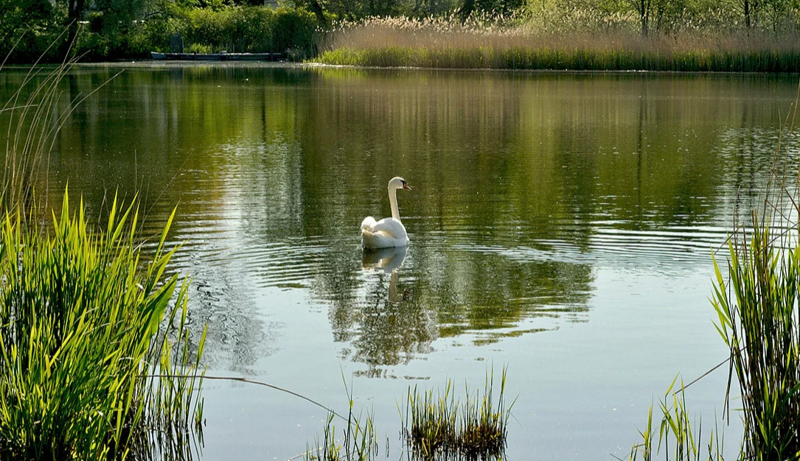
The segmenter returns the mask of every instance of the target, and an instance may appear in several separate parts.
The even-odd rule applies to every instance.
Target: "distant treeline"
[[[283,53],[294,59],[301,59],[315,54],[321,22],[314,14],[300,6],[265,6],[261,0],[259,5],[251,5],[246,2],[179,0],[48,0],[0,0],[0,59],[9,57],[10,62],[32,63],[41,57],[46,61],[60,61],[65,55],[82,56],[84,60],[106,60],[149,57],[150,51],[169,51],[178,36],[185,52],[266,52]],[[321,16],[326,22],[333,19],[328,13]]]
[[[776,38],[794,36],[800,31],[800,0],[0,0],[0,57],[9,56],[12,62],[32,62],[41,56],[50,61],[62,59],[68,52],[93,60],[145,57],[152,51],[169,51],[179,35],[185,52],[280,52],[294,59],[304,59],[330,49],[331,38],[344,29],[351,30],[356,23],[368,24],[376,18],[404,18],[409,20],[443,18],[450,24],[485,24],[494,32],[509,28],[562,36],[591,33],[632,33],[644,36],[725,36],[757,34],[758,38],[770,34]],[[383,37],[377,36],[373,39],[378,46]]]

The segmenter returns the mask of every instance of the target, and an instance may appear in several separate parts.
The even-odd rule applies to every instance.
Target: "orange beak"
[[[411,191],[412,190],[410,186],[406,183],[403,183],[403,189]]]

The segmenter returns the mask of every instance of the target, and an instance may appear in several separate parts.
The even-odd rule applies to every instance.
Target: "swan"
[[[382,248],[399,247],[405,246],[409,244],[409,239],[404,226],[400,220],[396,196],[396,191],[399,189],[411,190],[404,178],[394,177],[389,181],[388,188],[388,192],[391,209],[392,217],[377,221],[372,217],[367,217],[361,222],[362,240],[362,247],[370,249]]]

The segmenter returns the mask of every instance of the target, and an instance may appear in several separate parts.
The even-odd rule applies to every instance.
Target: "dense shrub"
[[[316,16],[305,9],[282,7],[277,9],[261,6],[243,6],[216,8],[182,8],[176,6],[138,20],[98,11],[88,13],[73,47],[73,52],[87,60],[146,58],[151,51],[170,52],[170,36],[180,34],[184,44],[184,51],[221,52],[261,52],[284,53],[301,59],[315,55],[319,34]],[[58,41],[59,34],[64,31],[63,17],[56,14],[35,16],[22,14],[15,8],[9,15],[15,22],[0,22],[0,54],[7,57],[18,38],[22,37],[11,57],[12,62],[33,62],[52,44]],[[64,49],[53,45],[50,53],[44,56],[45,60],[57,60]],[[11,0],[0,0],[0,8],[3,3]]]
[[[317,37],[317,23],[314,15],[306,10],[289,8],[249,7],[251,6],[216,9],[206,8],[181,10],[169,15],[163,15],[134,24],[126,33],[125,50],[130,56],[145,56],[151,51],[170,51],[170,35],[180,34],[184,44],[184,51],[221,52],[261,52],[286,53],[291,49],[296,56],[300,50],[302,57],[310,56],[315,52]],[[85,39],[86,45],[102,46]],[[113,53],[115,47],[111,47],[107,50]]]

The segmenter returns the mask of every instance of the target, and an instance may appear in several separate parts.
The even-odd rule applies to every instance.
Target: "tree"
[[[652,0],[628,0],[631,5],[638,15],[640,19],[641,28],[640,30],[642,35],[647,36],[649,32],[649,24],[653,3],[652,5]]]
[[[29,31],[44,28],[53,21],[55,13],[49,0],[0,0],[0,36],[0,59],[5,58],[22,35]]]

